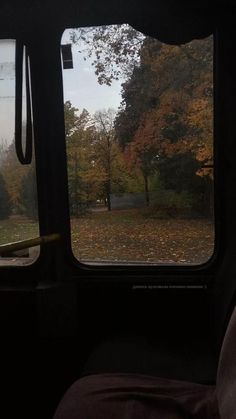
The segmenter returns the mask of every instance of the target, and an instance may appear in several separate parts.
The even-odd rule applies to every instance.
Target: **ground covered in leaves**
[[[110,212],[104,211],[91,213],[84,217],[71,220],[72,240],[72,246],[74,255],[81,261],[86,263],[101,262],[134,262],[157,263],[190,263],[197,264],[206,262],[213,255],[214,245],[214,227],[212,221],[205,219],[159,219],[152,216],[147,216],[140,210],[120,210]]]
[[[162,219],[147,215],[141,210],[122,210],[118,211],[110,211],[93,212],[81,218],[71,219],[72,245],[73,253],[79,260],[85,263],[127,262],[162,263],[190,263],[197,264],[206,262],[213,255],[214,245],[214,227],[212,221],[205,219]],[[0,244],[8,243],[38,236],[38,223],[23,218],[19,219],[14,217],[0,222]]]

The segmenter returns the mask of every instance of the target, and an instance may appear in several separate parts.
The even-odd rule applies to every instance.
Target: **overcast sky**
[[[91,114],[97,110],[111,108],[118,109],[121,99],[120,93],[123,80],[119,81],[114,81],[111,86],[99,85],[90,60],[84,61],[83,56],[79,51],[79,47],[73,44],[72,48],[74,69],[63,70],[64,96],[64,100],[70,100],[73,106],[77,107],[81,112],[85,107]],[[15,82],[14,73],[15,69],[14,60],[15,55],[14,42],[9,40],[0,40],[0,143],[3,141],[11,144],[14,134],[14,98]],[[69,43],[69,30],[64,32],[62,40],[63,44]]]
[[[9,40],[0,40],[0,144],[3,140],[11,143],[14,135],[14,107],[15,85],[15,66],[14,62],[15,52],[14,42]]]
[[[121,99],[120,93],[122,80],[113,82],[111,86],[101,85],[98,83],[97,78],[94,73],[94,68],[92,65],[92,60],[88,59],[84,62],[83,54],[78,51],[82,48],[77,45],[72,45],[72,50],[74,69],[67,69],[63,71],[64,89],[64,100],[70,100],[72,104],[81,110],[84,108],[93,113],[97,110],[111,108],[117,109],[120,105]],[[62,44],[70,43],[69,34],[70,30],[66,30],[63,35]]]

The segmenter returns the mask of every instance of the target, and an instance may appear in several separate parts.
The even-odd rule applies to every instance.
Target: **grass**
[[[11,217],[10,219],[4,220],[0,220],[0,245],[12,242],[28,239],[35,237],[39,235],[38,223],[35,222],[22,217]]]

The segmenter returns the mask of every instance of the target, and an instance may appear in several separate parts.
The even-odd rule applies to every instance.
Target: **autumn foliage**
[[[126,156],[128,166],[139,168],[144,180],[144,186],[148,205],[149,203],[150,184],[153,178],[159,176],[163,183],[159,187],[168,188],[172,177],[176,177],[180,171],[180,167],[187,166],[192,162],[192,185],[187,185],[183,178],[185,174],[179,177],[179,185],[175,185],[177,190],[191,194],[194,207],[195,201],[203,198],[201,211],[206,213],[210,211],[211,203],[210,191],[213,177],[213,80],[212,57],[212,38],[199,41],[192,41],[189,45],[171,46],[163,44],[156,40],[146,38],[141,48],[139,67],[133,71],[132,76],[124,83],[122,92],[123,102],[116,120],[116,130],[119,142]],[[163,161],[167,167],[171,167],[171,171],[163,169]],[[126,122],[132,120],[132,127]]]
[[[80,46],[79,52],[91,61],[100,84],[111,85],[113,81],[123,77],[121,105],[117,112],[111,109],[103,109],[91,114],[82,106],[78,110],[69,100],[64,104],[65,118],[65,135],[67,151],[69,194],[72,215],[77,216],[85,214],[91,207],[99,204],[107,206],[108,210],[112,209],[111,200],[112,195],[144,193],[147,206],[154,207],[155,214],[159,214],[161,206],[164,212],[175,214],[168,208],[168,201],[163,207],[160,196],[171,197],[169,205],[176,208],[183,202],[183,207],[191,210],[194,215],[210,215],[212,210],[213,170],[213,68],[212,58],[213,42],[212,37],[202,40],[195,40],[185,45],[170,46],[162,43],[155,39],[146,37],[127,25],[94,27],[72,31],[72,41]],[[13,143],[1,155],[2,188],[7,188],[10,205],[14,213],[24,213],[33,216],[36,206],[34,170],[19,164],[16,158]]]
[[[162,43],[155,39],[146,37],[127,25],[116,25],[96,28],[84,28],[72,32],[72,41],[83,47],[78,51],[84,54],[85,59],[93,57],[93,65],[100,84],[111,85],[113,81],[123,76],[122,95],[122,103],[116,115],[110,110],[97,111],[94,115],[87,115],[87,122],[81,131],[78,120],[83,117],[85,110],[79,114],[69,102],[65,106],[69,182],[72,202],[79,183],[80,202],[90,204],[102,201],[111,209],[111,195],[126,192],[144,192],[147,206],[155,205],[155,196],[166,190],[170,194],[176,193],[176,204],[182,200],[192,203],[187,206],[194,210],[194,214],[208,215],[212,212],[213,148],[213,82],[212,45],[213,41],[211,37],[201,41],[195,40],[185,45],[170,46]],[[67,131],[74,117],[74,132],[68,136]],[[83,141],[84,147],[80,148]],[[80,163],[79,169],[77,159]]]

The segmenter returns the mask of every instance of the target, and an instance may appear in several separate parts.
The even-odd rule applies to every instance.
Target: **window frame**
[[[177,284],[182,284],[187,287],[194,287],[199,285],[202,288],[213,281],[214,273],[219,261],[221,250],[219,239],[221,228],[219,220],[220,208],[217,191],[220,185],[218,173],[220,169],[220,164],[218,148],[217,119],[218,108],[217,103],[217,77],[218,39],[217,32],[212,33],[213,39],[213,152],[213,164],[212,164],[214,180],[213,184],[214,230],[214,250],[212,255],[207,261],[200,264],[196,264],[164,263],[166,264],[157,263],[153,265],[136,263],[137,264],[122,263],[116,264],[112,262],[105,264],[96,264],[96,260],[93,264],[87,264],[79,260],[75,257],[72,249],[71,234],[71,227],[70,232],[69,243],[67,243],[67,254],[68,260],[71,265],[73,274],[77,277],[81,271],[86,281],[105,282],[118,281],[120,283],[124,282],[141,284],[148,282],[158,286],[158,283],[176,287]],[[61,38],[65,30],[72,28],[65,27],[61,33]],[[121,272],[124,276],[125,280],[121,280]],[[64,94],[64,85],[62,88]]]

